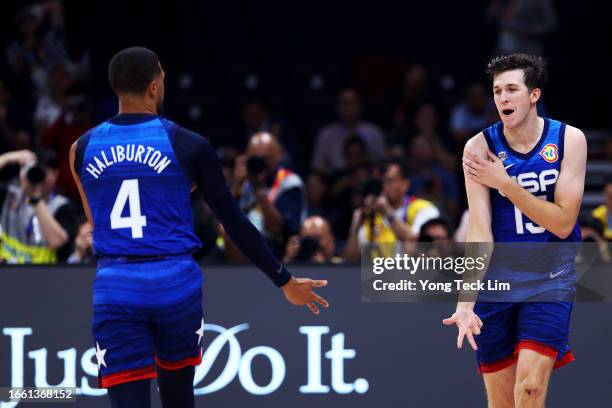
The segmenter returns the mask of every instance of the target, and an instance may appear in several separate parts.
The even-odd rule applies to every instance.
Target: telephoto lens
[[[26,177],[29,182],[33,185],[37,185],[43,182],[46,176],[46,173],[43,167],[37,164],[33,164],[27,168],[26,173]]]

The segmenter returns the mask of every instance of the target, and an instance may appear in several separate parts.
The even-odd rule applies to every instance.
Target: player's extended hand
[[[464,337],[467,337],[470,344],[475,351],[478,348],[473,335],[479,335],[483,325],[482,321],[473,310],[463,309],[457,309],[455,313],[449,318],[443,319],[443,324],[448,325],[456,324],[458,329],[457,346],[460,350],[463,344]]]
[[[509,175],[503,165],[502,161],[494,154],[491,151],[487,150],[487,160],[480,157],[473,152],[468,150],[463,158],[463,166],[465,175],[475,181],[490,188],[496,189],[501,191],[503,187],[510,179]]]
[[[305,305],[315,314],[319,314],[319,309],[315,304],[315,302],[324,307],[329,307],[329,303],[313,291],[313,287],[322,287],[327,285],[327,280],[314,280],[307,278],[292,278],[287,284],[285,284],[282,288],[287,299],[292,305]]]

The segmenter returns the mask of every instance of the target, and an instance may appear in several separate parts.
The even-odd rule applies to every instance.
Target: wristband
[[[32,206],[36,206],[42,199],[42,197],[30,197],[32,196],[28,197],[28,203]]]

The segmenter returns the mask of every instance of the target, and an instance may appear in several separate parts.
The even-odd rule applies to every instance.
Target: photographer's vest
[[[52,264],[57,262],[57,253],[48,247],[36,216],[34,207],[26,203],[26,198],[18,185],[10,184],[7,188],[7,192],[0,218],[0,258],[5,262],[13,264]],[[52,195],[46,205],[53,216],[59,208],[68,203],[68,199],[60,195]]]
[[[372,221],[366,217],[359,231],[359,240],[360,244],[376,243],[374,251],[380,253],[377,256],[391,257],[398,253],[402,253],[401,243],[398,239],[389,223],[381,214],[377,212],[373,216]],[[435,218],[439,216],[439,212],[432,202],[413,196],[406,196],[403,201],[402,206],[395,210],[394,216],[407,226],[414,233],[419,233],[412,229],[418,216],[423,218],[418,221],[419,226],[430,219]]]
[[[604,239],[609,240],[607,241],[612,241],[612,216],[605,205],[602,205],[594,209],[591,215],[600,222],[602,226],[603,230],[601,231]]]
[[[267,194],[268,199],[271,203],[275,203],[278,197],[287,191],[298,186],[303,196],[303,200],[306,201],[304,186],[302,180],[295,174],[289,170],[281,167],[277,172],[274,181]],[[265,236],[269,238],[273,238],[270,233],[266,230],[263,215],[260,208],[257,204],[254,192],[249,184],[241,201],[240,206],[246,213],[247,217],[260,232]],[[301,217],[301,223],[306,217],[306,209],[303,205]]]

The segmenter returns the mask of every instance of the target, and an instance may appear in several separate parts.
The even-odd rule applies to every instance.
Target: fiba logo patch
[[[499,159],[503,162],[504,161],[506,160],[507,156],[506,152],[504,151],[500,151],[498,154]]]
[[[558,152],[557,154],[558,148],[556,144],[549,143],[551,144],[546,144],[542,149],[539,154],[545,161],[549,163],[553,163],[557,161],[558,157]]]

